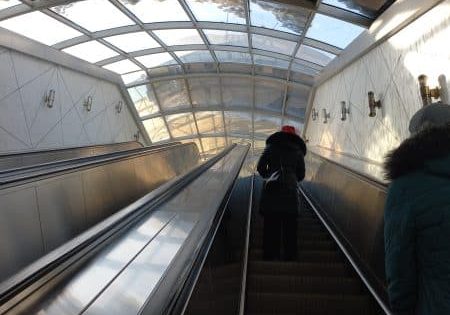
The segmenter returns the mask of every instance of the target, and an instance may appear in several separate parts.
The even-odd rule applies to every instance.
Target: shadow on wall
[[[450,1],[445,1],[424,15],[382,44],[378,46],[338,74],[322,84],[317,91],[313,107],[321,113],[324,108],[332,114],[326,125],[321,116],[316,120],[310,122],[307,133],[311,145],[324,147],[340,153],[346,153],[356,157],[381,163],[386,153],[397,146],[409,136],[408,123],[413,114],[423,106],[417,79],[419,75],[426,74],[429,78],[429,84],[431,88],[438,86],[438,77],[443,74],[450,78],[450,54],[447,47],[450,36]],[[373,90],[376,100],[381,100],[382,108],[377,110],[377,116],[370,118],[367,93]],[[350,107],[350,114],[345,122],[340,119],[341,101],[345,101]],[[401,20],[403,15],[415,14],[411,11],[400,14],[393,22]],[[372,29],[380,26],[374,25]]]

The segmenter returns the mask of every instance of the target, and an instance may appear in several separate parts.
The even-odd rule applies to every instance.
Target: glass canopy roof
[[[83,1],[41,0],[0,0],[0,26],[121,75],[152,142],[179,140],[196,142],[206,155],[231,142],[250,142],[257,149],[263,146],[265,137],[280,128],[281,124],[292,124],[301,130],[311,88],[320,72],[364,30],[391,0],[380,0],[377,7],[360,4],[368,1],[336,0],[302,0],[297,6],[281,0],[88,0]],[[368,23],[357,25],[351,22],[362,20],[351,16],[367,18]]]

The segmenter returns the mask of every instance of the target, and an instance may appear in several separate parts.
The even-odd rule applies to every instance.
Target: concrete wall
[[[137,132],[138,128],[124,101],[117,85],[104,80],[94,78],[89,76],[0,46],[0,153],[15,151],[23,151],[111,143],[134,140],[133,135]],[[50,89],[54,89],[56,93],[54,107],[48,108],[44,103],[44,98]],[[83,104],[88,95],[93,96],[93,103],[91,112],[86,111]],[[121,113],[117,113],[115,107],[121,99],[124,105]]]
[[[409,136],[408,124],[411,117],[422,105],[418,87],[417,77],[421,74],[427,74],[432,87],[437,85],[439,75],[444,74],[450,79],[450,52],[449,48],[450,30],[450,1],[447,0],[435,7],[380,45],[373,49],[318,87],[312,106],[320,112],[320,117],[314,122],[310,116],[306,134],[312,148],[319,146],[333,153],[342,153],[347,157],[354,157],[364,162],[360,170],[367,173],[369,164],[380,164],[388,151],[398,146],[400,142]],[[368,91],[373,91],[377,99],[381,99],[383,107],[374,118],[368,116],[369,112],[367,95]],[[345,101],[350,107],[351,113],[346,121],[340,121],[341,101]],[[327,124],[323,123],[322,108],[331,113],[331,118]],[[333,159],[333,154],[328,157]],[[379,23],[375,22],[377,28]]]

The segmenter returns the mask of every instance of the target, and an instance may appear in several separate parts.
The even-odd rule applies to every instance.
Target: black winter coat
[[[298,215],[298,202],[297,183],[303,179],[305,175],[305,169],[304,156],[306,153],[306,146],[303,140],[299,136],[284,132],[276,132],[270,136],[266,141],[266,147],[258,163],[257,169],[260,175],[267,180],[273,173],[278,172],[279,176],[277,180],[265,183],[262,194],[260,210],[261,214],[271,214],[276,213],[283,214]]]

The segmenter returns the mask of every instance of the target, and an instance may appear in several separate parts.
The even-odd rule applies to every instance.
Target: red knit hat
[[[292,134],[296,134],[296,132],[295,127],[288,125],[284,125],[286,126],[282,126],[281,131],[284,132]]]

